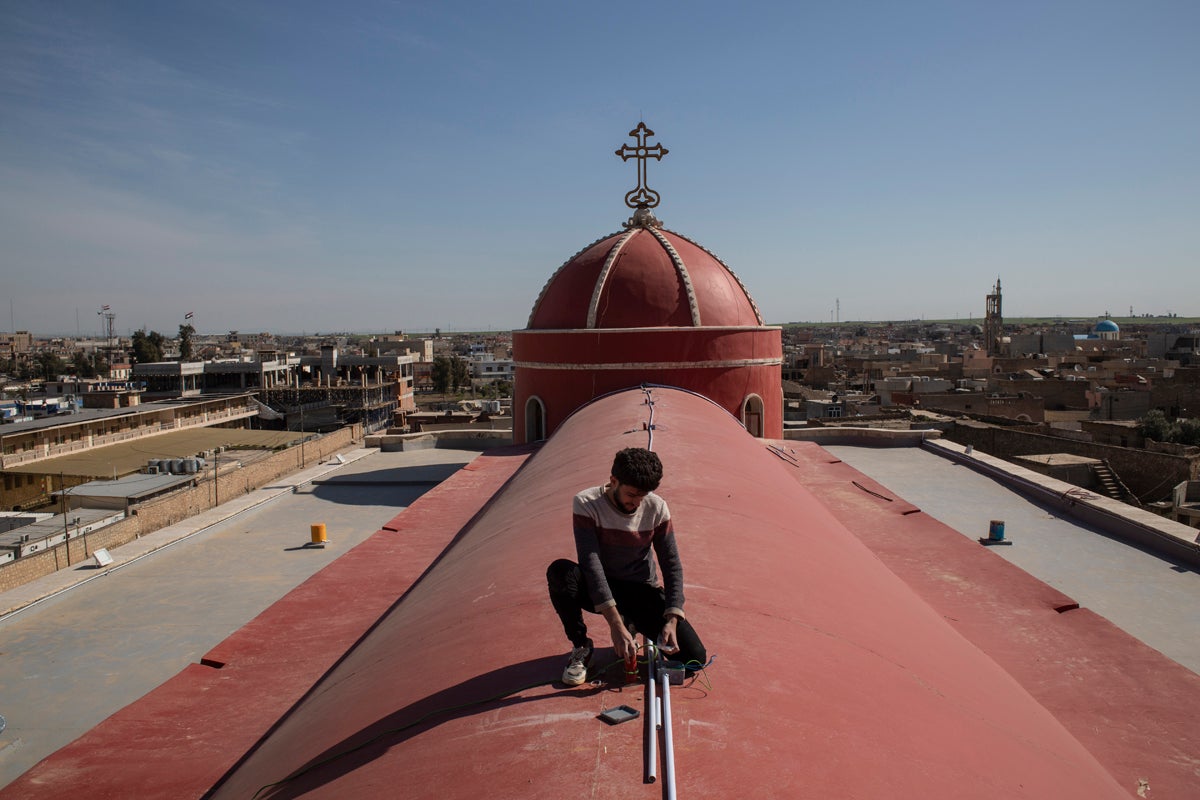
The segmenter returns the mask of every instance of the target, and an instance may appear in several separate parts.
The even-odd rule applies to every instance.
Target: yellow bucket
[[[310,526],[311,532],[311,543],[315,544],[326,543],[327,541],[325,524],[321,523],[322,524],[313,524]]]

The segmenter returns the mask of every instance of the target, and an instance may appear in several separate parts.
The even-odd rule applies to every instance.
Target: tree
[[[451,386],[456,393],[462,386],[470,384],[471,379],[469,364],[465,361],[457,356],[452,356],[450,360],[451,378]]]
[[[179,325],[180,361],[191,361],[194,355],[193,346],[193,337],[195,333],[194,327],[190,324],[183,324]]]
[[[96,368],[91,358],[81,350],[76,350],[72,357],[72,368],[77,376],[83,378],[91,378],[96,377],[97,373]]]
[[[1152,409],[1145,416],[1138,420],[1137,429],[1139,434],[1148,439],[1152,439],[1159,442],[1173,441],[1176,427],[1166,416],[1164,412],[1158,409]]]
[[[451,383],[451,368],[450,359],[443,356],[439,356],[434,361],[431,370],[431,378],[435,392],[445,395],[448,391]]]
[[[1200,446],[1200,418],[1186,418],[1178,421],[1177,426],[1177,437],[1175,441],[1184,445]]]
[[[54,380],[64,371],[64,365],[60,357],[48,350],[43,350],[36,355],[35,360],[38,366],[38,372],[42,374],[47,381]]]
[[[451,391],[458,392],[461,387],[470,383],[470,365],[456,355],[450,357],[440,356],[435,359],[431,371],[431,378],[435,392],[445,394]]]
[[[163,346],[165,339],[159,332],[151,331],[148,335],[144,329],[133,332],[132,341],[132,347],[135,363],[151,363],[163,361]]]
[[[496,399],[510,396],[512,391],[512,386],[511,382],[503,380],[484,382],[479,388],[479,394],[482,398],[489,399]]]

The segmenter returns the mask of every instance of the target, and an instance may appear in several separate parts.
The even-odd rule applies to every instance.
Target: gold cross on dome
[[[631,208],[655,208],[659,203],[659,194],[648,187],[646,179],[646,162],[649,157],[659,160],[668,153],[668,149],[659,144],[648,146],[646,142],[647,137],[654,136],[654,132],[646,127],[644,122],[639,122],[638,126],[628,134],[637,138],[637,146],[625,144],[614,152],[625,161],[635,157],[638,162],[638,185],[636,189],[626,193],[625,204]]]

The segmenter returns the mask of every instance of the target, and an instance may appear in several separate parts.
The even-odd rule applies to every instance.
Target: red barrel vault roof
[[[634,390],[599,399],[573,416],[479,513],[428,571],[269,733],[210,797],[368,797],[392,794],[426,797],[661,797],[661,787],[643,784],[642,726],[606,727],[595,718],[602,709],[625,703],[640,708],[647,702],[640,684],[551,688],[540,685],[560,672],[567,643],[545,597],[545,567],[552,559],[573,554],[568,507],[574,491],[606,480],[612,453],[621,446],[652,443],[668,471],[662,494],[671,502],[687,567],[688,611],[717,660],[709,688],[696,681],[672,693],[676,772],[681,796],[980,798],[1042,797],[1119,800],[1129,796],[1071,734],[990,658],[970,644],[891,572],[788,473],[788,468],[711,401],[683,391],[656,388],[650,395]],[[596,653],[598,664],[612,659],[607,650]]]

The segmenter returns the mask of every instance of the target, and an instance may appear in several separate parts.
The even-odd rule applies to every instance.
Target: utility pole
[[[114,327],[115,313],[110,310],[110,305],[106,304],[96,313],[103,318],[105,322],[105,327],[106,337],[104,350],[106,355],[109,372],[108,378],[112,376],[113,352],[115,348],[113,331]]]
[[[60,491],[62,512],[64,519],[64,544],[66,552],[67,562],[67,567],[71,566],[71,560],[69,534],[68,519],[68,512],[66,498],[65,475],[60,471]]]

